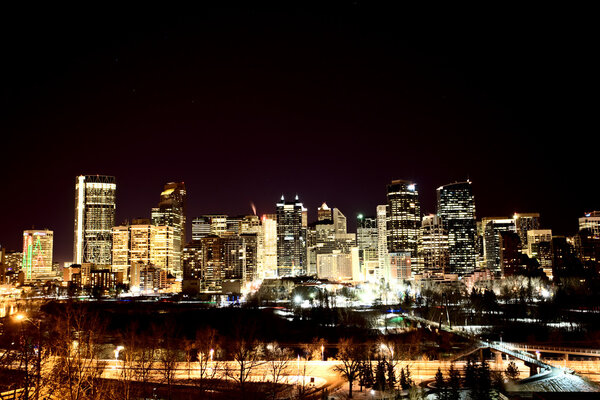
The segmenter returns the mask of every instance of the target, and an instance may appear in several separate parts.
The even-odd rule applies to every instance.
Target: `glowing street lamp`
[[[321,345],[321,357],[323,362],[324,360],[324,345]]]
[[[122,346],[117,346],[115,350],[114,349],[115,359],[115,366],[114,368],[116,369],[118,365],[118,359],[120,351],[121,351],[125,348]]]
[[[210,349],[209,353],[210,357],[211,364],[213,361],[214,349]]]

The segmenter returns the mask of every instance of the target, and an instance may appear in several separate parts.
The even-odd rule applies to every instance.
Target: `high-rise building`
[[[193,240],[184,247],[183,256],[183,260],[182,264],[183,268],[183,280],[200,280],[203,278],[202,271],[203,249],[201,240]]]
[[[361,272],[367,281],[377,281],[380,277],[376,274],[379,266],[378,247],[378,235],[377,218],[374,216],[365,216],[362,214],[357,215],[357,232],[356,236],[357,240],[357,244],[359,251],[359,260]]]
[[[332,211],[327,205],[324,201],[321,206],[317,209],[317,219],[318,221],[329,220],[333,220]]]
[[[383,277],[383,272],[386,268],[387,256],[388,252],[387,247],[387,205],[378,205],[376,208],[377,228],[378,234],[378,256],[379,268],[376,272],[376,279],[379,280]]]
[[[521,269],[522,261],[522,246],[520,238],[518,234],[511,230],[506,231],[501,231],[499,235],[500,261],[500,270],[501,276],[513,276]]]
[[[528,236],[527,232],[531,230],[540,230],[540,213],[515,213],[513,217],[515,224],[516,230],[520,238],[523,250],[528,248]]]
[[[173,259],[172,272],[179,273],[178,278],[181,278],[181,259],[183,247],[185,246],[186,222],[185,210],[186,206],[186,191],[184,182],[170,182],[165,185],[160,197],[160,201],[157,207],[152,209],[152,225],[157,226],[165,226],[173,228],[172,242],[173,240]]]
[[[493,217],[495,218],[483,218],[482,222],[484,233],[484,252],[485,264],[488,269],[497,275],[501,275],[501,251],[502,247],[501,236],[502,232],[514,232],[516,233],[515,220],[511,218]]]
[[[527,241],[526,239],[527,247],[527,255],[532,258],[536,258],[539,261],[539,244],[544,242],[551,243],[552,239],[552,230],[548,229],[532,229],[527,231]]]
[[[444,274],[448,268],[449,252],[448,235],[440,216],[431,214],[423,217],[421,227],[420,244],[419,249],[423,272],[429,274]]]
[[[278,238],[277,231],[277,214],[264,214],[261,219],[261,231],[259,237],[259,244],[260,252],[258,260],[257,273],[259,279],[270,278],[275,278],[277,275],[277,242]]]
[[[600,211],[592,211],[594,212],[589,212],[584,215],[584,217],[579,218],[579,229],[580,231],[585,229],[589,230],[589,234],[593,237],[600,238]]]
[[[338,208],[333,208],[332,212],[334,228],[336,233],[346,234],[347,232],[347,219],[341,212]]]
[[[475,203],[470,181],[441,185],[437,190],[437,214],[441,219],[448,236],[448,253],[449,255],[447,272],[462,275],[468,274],[475,270],[477,262],[477,229],[475,213]]]
[[[25,230],[23,233],[23,256],[22,269],[25,280],[31,280],[52,275],[53,245],[53,231],[49,230]]]
[[[296,195],[294,202],[286,202],[283,195],[281,201],[277,203],[277,254],[278,276],[287,276],[302,275],[306,273],[306,230],[303,226],[303,206]]]
[[[116,187],[115,178],[111,176],[91,175],[81,175],[76,178],[75,195],[74,255],[73,260],[75,264],[91,263],[107,265],[111,264],[112,230],[115,218],[115,197]]]
[[[203,216],[192,219],[192,240],[196,241],[201,239],[203,237],[207,236],[211,234],[211,222],[209,216]]]
[[[393,180],[387,187],[387,247],[389,253],[410,253],[411,261],[410,263],[414,271],[419,269],[420,263],[418,259],[418,248],[421,222],[420,207],[416,184],[410,181],[402,180]]]

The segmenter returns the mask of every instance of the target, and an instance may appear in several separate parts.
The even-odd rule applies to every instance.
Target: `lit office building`
[[[326,202],[323,202],[321,206],[317,209],[317,220],[320,221],[327,220],[331,220],[333,219],[332,214],[332,210],[327,206]]]
[[[579,229],[580,231],[585,229],[589,230],[589,234],[593,237],[600,238],[600,211],[594,211],[585,214],[584,217],[579,218]]]
[[[23,232],[23,255],[22,270],[24,274],[24,278],[28,281],[52,275],[53,245],[53,231],[47,230],[27,230]]]
[[[160,196],[159,206],[152,209],[152,226],[171,227],[173,231],[172,236],[169,240],[172,240],[173,252],[173,264],[171,270],[179,273],[178,277],[181,277],[181,257],[183,248],[186,242],[185,237],[186,218],[185,214],[186,192],[185,186],[183,182],[172,182],[166,184]]]
[[[548,229],[533,229],[527,231],[527,241],[526,239],[527,247],[527,254],[529,257],[538,259],[540,262],[539,255],[539,244],[545,242],[550,243],[552,240],[552,230]]]
[[[278,276],[291,276],[302,275],[306,273],[306,228],[303,227],[303,206],[296,195],[295,201],[290,202],[286,202],[283,195],[281,201],[277,203],[277,254]]]
[[[202,271],[203,251],[202,244],[201,240],[193,240],[185,246],[183,252],[182,262],[183,270],[183,280],[200,280],[203,278]]]
[[[359,214],[357,218],[357,235],[356,233],[357,244],[359,251],[359,259],[361,271],[367,281],[376,281],[380,278],[377,272],[379,266],[378,249],[378,235],[377,218],[373,216],[371,217]]]
[[[199,240],[203,237],[205,237],[211,234],[211,219],[207,216],[203,216],[192,219],[192,240]]]
[[[170,226],[152,226],[151,234],[150,257],[150,264],[166,270],[168,274],[171,274],[177,278],[182,278],[181,259],[175,248],[175,244],[181,236],[175,234],[174,228]]]
[[[92,175],[82,176],[76,177],[75,195],[74,255],[73,260],[75,264],[92,263],[106,265],[111,264],[112,230],[115,218],[115,197],[116,187],[115,178],[111,176]]]
[[[277,275],[277,214],[264,214],[261,219],[261,230],[259,238],[259,244],[261,251],[258,259],[257,274],[259,279],[270,278],[275,278]]]
[[[432,274],[444,274],[448,268],[449,254],[448,235],[446,230],[440,217],[436,215],[430,214],[422,218],[419,252],[423,263],[423,273]]]
[[[387,247],[389,253],[410,253],[412,269],[418,270],[420,264],[418,258],[418,248],[421,222],[420,207],[417,188],[415,183],[404,180],[393,180],[387,187]]]
[[[474,271],[477,265],[478,252],[477,251],[477,229],[475,213],[475,203],[470,180],[469,181],[443,185],[437,189],[437,214],[441,219],[448,236],[448,250],[449,256],[447,273],[462,275],[468,274]]]
[[[113,242],[112,249],[112,267],[113,271],[122,273],[125,282],[129,282],[130,262],[130,231],[129,226],[125,225],[126,226],[117,226],[113,227],[112,232],[113,232],[112,237]]]
[[[523,249],[528,249],[528,236],[527,232],[531,230],[540,230],[540,213],[515,213],[513,217],[515,224],[516,230],[520,238]]]
[[[378,205],[376,209],[377,226],[378,236],[378,256],[379,268],[376,272],[376,277],[378,281],[383,277],[383,271],[385,270],[388,250],[387,249],[387,205]]]
[[[516,233],[515,220],[511,218],[483,218],[482,222],[484,234],[484,254],[485,264],[488,269],[497,275],[501,275],[501,248],[502,244],[500,235],[504,232],[514,232]]]
[[[500,272],[501,276],[512,276],[521,270],[522,262],[522,247],[520,238],[518,234],[511,230],[499,232],[499,239],[500,257],[499,261],[500,267]]]

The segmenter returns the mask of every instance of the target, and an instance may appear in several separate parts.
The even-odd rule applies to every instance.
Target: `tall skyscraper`
[[[211,223],[209,216],[202,216],[192,219],[192,240],[195,241],[199,240],[203,237],[210,235],[210,231]]]
[[[377,228],[378,234],[378,261],[379,267],[377,272],[376,270],[376,279],[379,280],[383,277],[383,272],[385,268],[387,257],[388,250],[387,249],[387,205],[378,205],[376,208]]]
[[[515,213],[513,217],[515,221],[515,226],[518,234],[520,238],[523,249],[526,249],[528,246],[528,237],[527,232],[530,230],[536,230],[540,229],[540,213]]]
[[[467,274],[475,270],[477,262],[477,228],[475,212],[475,203],[470,181],[455,183],[442,186],[437,189],[437,212],[448,234],[448,243],[449,259],[447,272],[462,275]]]
[[[589,230],[590,235],[596,238],[600,238],[600,211],[592,211],[594,212],[589,212],[584,215],[584,217],[579,218],[579,229],[580,231],[585,229]]]
[[[22,269],[26,280],[31,280],[52,275],[53,247],[53,231],[49,230],[25,230],[23,233],[23,258]]]
[[[331,220],[333,219],[332,214],[332,210],[327,206],[326,202],[323,202],[321,206],[317,209],[317,220],[320,221],[327,220]]]
[[[185,214],[186,194],[185,184],[182,182],[170,182],[165,185],[160,197],[159,206],[152,209],[152,225],[159,226],[167,226],[173,228],[173,242],[174,260],[175,264],[173,267],[175,271],[180,271],[181,259],[183,248],[186,242],[185,234],[186,218]]]
[[[75,264],[90,263],[107,265],[111,263],[112,233],[115,217],[115,199],[116,185],[114,176],[90,175],[81,175],[76,178],[75,195],[74,255],[73,260]]]
[[[511,218],[483,218],[482,222],[484,233],[484,255],[486,268],[499,276],[501,273],[501,257],[502,245],[501,234],[505,232],[516,232],[515,220]]]
[[[410,253],[411,260],[410,264],[414,270],[418,270],[420,265],[418,258],[418,248],[421,222],[420,207],[416,184],[410,181],[402,180],[393,180],[387,187],[387,247],[389,253]]]
[[[362,214],[357,215],[357,234],[356,234],[359,259],[360,271],[366,280],[371,282],[380,280],[377,271],[379,266],[378,251],[378,235],[377,218],[374,216],[365,216]]]
[[[260,279],[269,278],[273,278],[277,276],[277,242],[278,238],[277,231],[277,214],[264,214],[261,219],[261,229],[259,237],[260,254],[258,260],[258,276]]]
[[[277,256],[278,276],[302,275],[306,273],[306,230],[303,226],[302,218],[303,206],[296,195],[294,202],[286,202],[283,195],[281,201],[277,203]]]
[[[438,274],[447,272],[449,255],[448,244],[448,237],[447,232],[440,217],[436,215],[428,215],[423,216],[421,230],[421,241],[419,250],[423,264],[423,273],[436,273]]]

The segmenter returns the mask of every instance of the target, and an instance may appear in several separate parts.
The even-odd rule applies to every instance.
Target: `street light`
[[[326,361],[324,359],[324,345],[321,345],[321,351],[322,361]]]

